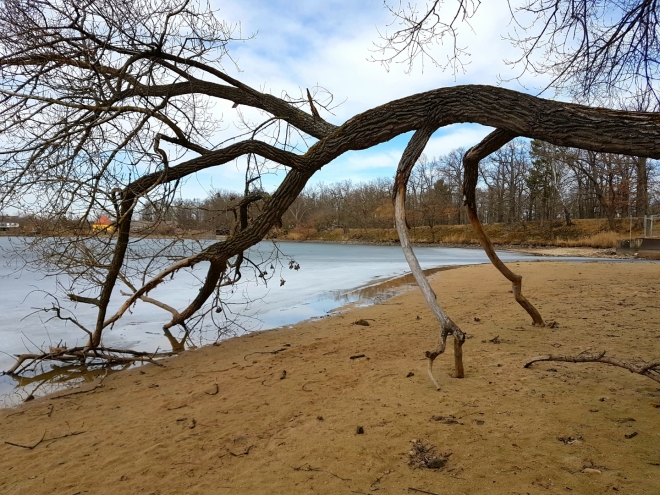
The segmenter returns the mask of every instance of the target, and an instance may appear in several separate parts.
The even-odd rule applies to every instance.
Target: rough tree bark
[[[635,208],[637,217],[640,218],[647,214],[648,206],[648,174],[647,157],[637,157],[637,165],[636,196],[636,201]],[[643,218],[639,223],[643,223]]]
[[[478,166],[480,161],[516,137],[516,133],[503,129],[497,129],[490,134],[480,143],[466,152],[463,158],[464,172],[464,202],[468,216],[484,250],[492,263],[512,284],[512,288],[515,299],[527,312],[531,317],[534,326],[543,327],[545,323],[538,311],[522,294],[522,276],[515,274],[499,259],[491,242],[484,230],[478,217],[476,205],[476,187],[478,179]]]

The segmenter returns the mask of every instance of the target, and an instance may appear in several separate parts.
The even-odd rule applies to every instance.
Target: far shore
[[[614,248],[587,247],[567,247],[540,245],[533,243],[509,244],[494,244],[496,250],[517,252],[541,256],[606,258],[615,259],[630,259],[635,257],[627,253],[617,253]],[[281,243],[308,243],[331,244],[366,245],[381,246],[399,246],[398,240],[388,240],[376,241],[360,239],[297,239],[279,236],[274,236],[263,240]],[[410,243],[415,247],[431,247],[473,249],[483,249],[479,243],[430,242],[414,242]],[[203,233],[182,235],[182,239],[205,240],[224,240],[208,232]],[[177,238],[170,235],[151,234],[140,238],[151,239],[173,239]],[[0,237],[35,237],[32,235],[0,232]]]

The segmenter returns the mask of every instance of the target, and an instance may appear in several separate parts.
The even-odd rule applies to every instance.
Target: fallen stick
[[[528,369],[535,362],[550,361],[578,363],[602,363],[626,369],[631,372],[647,377],[655,381],[660,383],[660,361],[644,362],[637,363],[623,360],[613,357],[605,356],[606,350],[596,354],[590,354],[582,353],[577,356],[555,355],[545,355],[534,357],[523,366]]]

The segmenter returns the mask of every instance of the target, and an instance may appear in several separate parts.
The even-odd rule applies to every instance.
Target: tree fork
[[[522,276],[516,274],[509,269],[498,257],[493,246],[478,217],[476,206],[476,186],[478,179],[478,165],[481,160],[500,148],[518,135],[503,129],[497,129],[484,138],[478,145],[469,149],[463,157],[464,175],[464,184],[463,188],[464,202],[470,222],[483,248],[491,262],[503,276],[507,278],[512,284],[512,288],[515,299],[532,318],[533,325],[539,327],[546,326],[538,310],[522,295]]]

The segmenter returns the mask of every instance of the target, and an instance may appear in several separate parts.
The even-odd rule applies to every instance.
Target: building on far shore
[[[112,221],[105,215],[101,215],[97,221],[92,225],[92,229],[96,231],[106,231],[110,233],[114,232],[115,227]]]
[[[0,222],[0,231],[7,231],[10,229],[18,228],[20,227],[19,223],[13,222]]]
[[[24,220],[24,219],[20,217],[12,215],[5,215],[0,212],[0,232],[5,232],[10,231],[14,229],[19,229],[21,225],[18,223]]]

